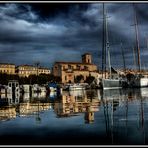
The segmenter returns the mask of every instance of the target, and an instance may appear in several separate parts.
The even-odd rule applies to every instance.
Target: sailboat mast
[[[105,10],[105,6],[103,2],[103,23],[102,36],[102,79],[103,77],[104,71],[105,73],[105,79],[106,77],[106,21]]]
[[[136,47],[138,55],[138,69],[140,73],[141,71],[141,67],[140,54],[139,40],[138,26],[137,14],[136,11],[135,4],[133,4],[134,12],[134,16],[135,26],[136,40]]]
[[[134,62],[133,60],[135,67],[136,68],[137,68],[136,57],[136,52],[134,46],[133,48],[133,52]]]
[[[104,68],[104,64],[105,56],[104,52],[105,46],[105,40],[104,27],[105,29],[104,25],[105,24],[104,21],[105,23],[104,19],[105,21],[104,13],[104,2],[103,5],[103,21],[102,26],[103,24],[102,29],[103,27],[102,32],[102,77],[103,79]]]
[[[108,30],[107,17],[107,12],[105,9],[105,22],[106,36],[106,48],[108,56],[108,63],[109,69],[110,77],[111,79],[111,68],[110,55],[109,41],[108,36]]]
[[[146,44],[147,46],[146,46],[148,50],[148,39],[147,37],[146,40]],[[147,64],[145,65],[146,67],[147,70]]]
[[[125,62],[125,58],[123,48],[122,41],[121,43],[121,48],[123,61],[124,72],[126,69]]]

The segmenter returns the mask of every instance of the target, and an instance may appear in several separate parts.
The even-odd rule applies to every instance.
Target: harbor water
[[[11,144],[20,145],[67,145],[123,145],[141,145],[148,144],[148,88],[143,88],[139,89],[126,89],[104,90],[87,90],[67,91],[63,91],[62,94],[58,94],[55,92],[51,92],[47,96],[46,93],[36,93],[31,96],[27,93],[22,94],[24,95],[19,95],[19,98],[15,98],[11,95],[6,97],[5,94],[1,94],[0,103],[0,139],[2,145],[13,145]]]

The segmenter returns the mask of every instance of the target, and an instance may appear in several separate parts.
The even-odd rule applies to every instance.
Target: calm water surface
[[[68,145],[75,145],[79,144],[88,145],[99,145],[106,144],[104,145],[118,144],[122,145],[129,144],[135,145],[140,144],[140,145],[148,143],[148,88],[143,88],[141,89],[111,90],[106,90],[102,92],[101,90],[73,91],[68,92],[64,92],[60,95],[53,93],[47,96],[46,94],[34,94],[31,97],[29,94],[19,95],[14,98],[10,95],[7,96],[1,93],[0,104],[0,138],[1,144],[16,144],[32,144],[36,145],[40,144],[44,145],[57,145],[61,144]]]

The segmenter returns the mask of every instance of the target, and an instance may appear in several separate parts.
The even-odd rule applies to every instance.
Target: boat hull
[[[122,88],[122,86],[120,80],[116,79],[102,79],[102,85],[103,89],[115,89]]]
[[[82,87],[78,86],[74,87],[75,86],[70,86],[69,89],[70,91],[79,90],[85,90],[85,88],[81,86]]]
[[[135,87],[139,88],[144,87],[148,87],[148,78],[137,78],[139,79],[135,79],[131,84],[130,82],[130,87]]]
[[[63,89],[64,90],[74,91],[75,90],[85,90],[86,87],[80,84],[67,84],[69,85],[65,85]]]
[[[141,78],[140,81],[140,86],[143,87],[148,87],[148,78]]]

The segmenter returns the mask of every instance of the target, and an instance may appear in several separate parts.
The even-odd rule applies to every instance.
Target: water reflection
[[[13,119],[17,115],[20,117],[25,117],[33,115],[35,115],[37,112],[39,117],[39,112],[45,111],[50,109],[51,108],[53,109],[58,118],[61,117],[66,117],[75,116],[79,114],[80,113],[84,113],[84,117],[85,123],[92,123],[94,120],[94,112],[100,111],[99,110],[99,108],[100,100],[98,99],[97,92],[93,90],[94,91],[87,91],[87,92],[83,90],[84,91],[72,91],[68,92],[68,91],[63,92],[60,96],[55,93],[57,92],[51,92],[48,97],[46,93],[34,93],[31,97],[30,93],[26,93],[18,95],[17,94],[14,98],[12,94],[6,94],[8,95],[1,94],[0,102],[1,110],[3,109],[3,110],[0,115],[0,116],[4,117],[6,115],[7,117],[5,118],[10,119],[11,119],[12,115],[11,116],[12,112],[11,113],[10,108],[12,111],[12,105],[13,107],[13,112],[15,115],[14,114]],[[6,114],[10,114],[9,116],[7,115]],[[5,106],[5,111],[4,109]]]
[[[60,100],[56,101],[54,104],[54,110],[57,115],[57,117],[68,117],[77,115],[79,113],[85,113],[84,118],[85,119],[85,123],[92,123],[94,120],[94,112],[100,111],[99,110],[99,106],[100,102],[98,98],[99,97],[94,98],[93,95],[90,97],[88,97],[87,92],[83,90],[79,90],[77,91],[63,92],[63,93]]]
[[[135,139],[131,139],[135,141],[137,136],[144,139],[142,139],[139,144],[145,144],[145,130],[144,126],[145,126],[144,108],[147,107],[145,104],[147,101],[148,94],[148,90],[147,88],[144,88],[140,89],[132,89],[118,90],[107,90],[103,91],[101,97],[103,105],[104,115],[104,119],[106,127],[106,137],[110,139],[112,144],[116,144],[132,143],[132,141],[130,141],[130,138],[126,139],[129,134],[130,136],[128,129],[132,130],[134,129],[135,136],[134,134],[133,136]],[[121,139],[123,139],[121,140],[125,139],[129,141],[120,141]],[[119,137],[121,133],[122,137],[123,138],[118,138],[118,135]],[[125,132],[125,135],[122,134]],[[122,130],[126,129],[125,130],[125,131]],[[139,140],[136,141],[139,142]]]
[[[57,94],[55,91],[49,94],[43,93],[34,93],[30,95],[30,93],[18,94],[14,97],[11,93],[9,94],[0,94],[0,122],[6,123],[2,121],[15,120],[18,118],[24,119],[25,122],[27,122],[26,118],[33,118],[36,122],[34,123],[44,125],[45,120],[51,117],[52,112],[52,119],[54,125],[59,123],[59,127],[63,128],[63,125],[60,125],[61,119],[66,119],[64,123],[74,123],[70,126],[76,126],[74,120],[81,119],[86,132],[92,130],[94,135],[96,134],[96,138],[101,136],[110,144],[146,144],[147,136],[147,123],[148,113],[147,115],[148,107],[148,100],[147,102],[148,94],[148,88],[144,88],[140,89],[130,89],[104,90],[95,90],[63,91],[62,94]],[[81,132],[82,135],[84,131],[84,128]],[[77,118],[81,116],[83,118]],[[60,120],[54,120],[58,118]],[[29,122],[26,124],[30,124]],[[88,123],[90,126],[88,127]]]

